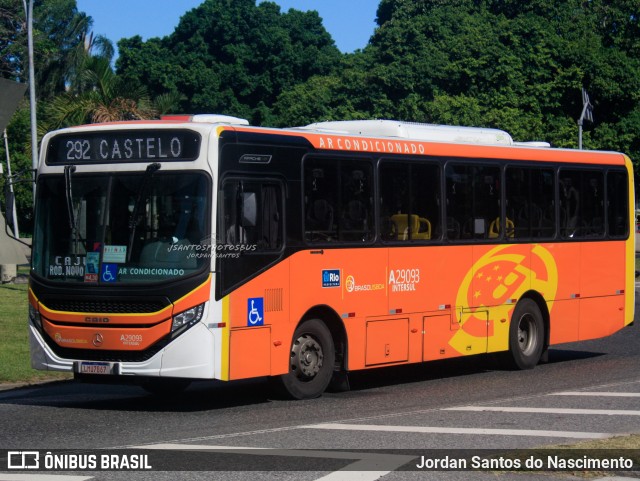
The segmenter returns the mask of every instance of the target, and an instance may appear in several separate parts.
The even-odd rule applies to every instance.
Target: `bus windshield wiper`
[[[64,169],[65,189],[65,194],[68,214],[68,218],[73,242],[72,254],[78,254],[77,250],[78,238],[77,217],[73,205],[72,176],[76,169],[76,165],[66,165]]]
[[[147,198],[147,193],[151,184],[151,180],[154,173],[161,168],[161,163],[152,163],[147,166],[134,206],[132,213],[129,220],[129,232],[130,230],[129,240],[127,248],[127,262],[130,261],[135,236],[135,232],[140,219],[139,211],[143,202]]]

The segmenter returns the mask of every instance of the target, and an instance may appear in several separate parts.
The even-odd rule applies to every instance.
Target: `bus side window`
[[[280,249],[283,242],[281,211],[282,213],[282,201],[281,188],[278,184],[270,182],[259,182],[252,179],[248,180],[230,180],[225,183],[223,190],[223,223],[222,230],[224,238],[218,240],[231,246],[244,245],[249,246],[246,252],[256,252]]]
[[[380,168],[380,222],[382,239],[388,241],[427,241],[442,237],[440,194],[440,170],[438,164],[400,161],[385,159]]]
[[[605,234],[604,213],[604,176],[602,171],[587,171],[584,175],[583,183],[584,193],[584,221],[586,225],[585,234],[586,237],[601,237]]]
[[[570,169],[560,169],[560,214],[561,233],[564,238],[591,238],[604,236],[604,175],[603,171]]]
[[[455,226],[460,225],[461,229],[460,239],[481,239],[496,238],[502,236],[501,210],[500,208],[501,182],[500,167],[492,165],[475,165],[448,163],[446,167],[446,196],[447,234],[449,238],[457,236]],[[508,223],[511,230],[506,233],[508,237],[512,231],[512,224]]]
[[[357,162],[344,161],[342,167],[342,176],[341,215],[339,228],[340,240],[365,242],[373,238],[372,208],[373,204],[372,189],[372,174],[370,165]]]
[[[609,236],[614,237],[623,238],[627,236],[629,232],[628,225],[629,214],[628,207],[628,182],[626,171],[610,171],[607,175],[607,219]]]
[[[405,234],[405,228],[408,228],[408,217],[410,210],[410,203],[409,168],[407,163],[386,160],[381,163],[379,168],[380,214],[380,220],[381,238],[385,241],[409,240],[408,230]],[[401,221],[404,217],[405,221]]]
[[[373,179],[371,163],[367,160],[334,158],[310,158],[305,159],[304,170],[304,240],[311,243],[342,242],[366,242],[373,239]]]
[[[410,164],[411,200],[411,209],[412,213],[415,217],[409,218],[412,225],[411,238],[418,240],[430,240],[442,237],[440,191],[441,193],[440,180],[440,167],[436,164],[420,164]]]
[[[552,238],[555,233],[555,176],[553,170],[549,169],[515,166],[507,166],[505,176],[507,224],[511,219],[514,225],[513,236],[506,236],[515,240],[535,238]]]
[[[339,184],[335,174],[335,165],[331,166],[319,160],[311,159],[305,163],[304,180],[305,184],[304,201],[305,216],[304,223],[304,239],[309,242],[319,242],[336,240],[335,226],[335,203],[336,193],[334,188]]]

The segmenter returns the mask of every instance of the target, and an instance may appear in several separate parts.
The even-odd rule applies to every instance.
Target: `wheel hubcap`
[[[518,341],[521,352],[526,355],[530,355],[537,347],[537,328],[532,316],[526,314],[520,318],[518,326]]]
[[[322,367],[324,357],[321,345],[310,335],[304,334],[294,342],[291,355],[291,370],[300,378],[309,380],[315,377]]]

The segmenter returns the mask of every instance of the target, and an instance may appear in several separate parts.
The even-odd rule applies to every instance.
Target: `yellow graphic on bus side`
[[[455,350],[464,355],[503,350],[508,349],[509,335],[509,321],[516,302],[529,290],[537,291],[546,301],[551,312],[558,285],[558,274],[556,262],[551,253],[540,245],[502,245],[492,249],[480,258],[466,274],[457,294],[456,303],[456,319],[460,326],[449,343]]]

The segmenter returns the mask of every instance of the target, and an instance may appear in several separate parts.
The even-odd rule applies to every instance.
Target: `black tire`
[[[511,321],[509,335],[509,346],[510,362],[514,368],[521,369],[531,369],[537,365],[540,360],[545,347],[544,344],[545,335],[543,318],[538,306],[532,299],[522,299],[517,305],[512,316]]]
[[[335,359],[335,350],[332,336],[325,324],[320,319],[310,319],[301,323],[294,333],[291,345],[289,368],[289,372],[281,377],[282,384],[287,393],[294,399],[309,399],[319,397],[325,390],[331,380]]]
[[[171,396],[179,394],[186,390],[192,382],[187,379],[175,378],[152,378],[146,380],[139,385],[150,394],[157,396]]]

